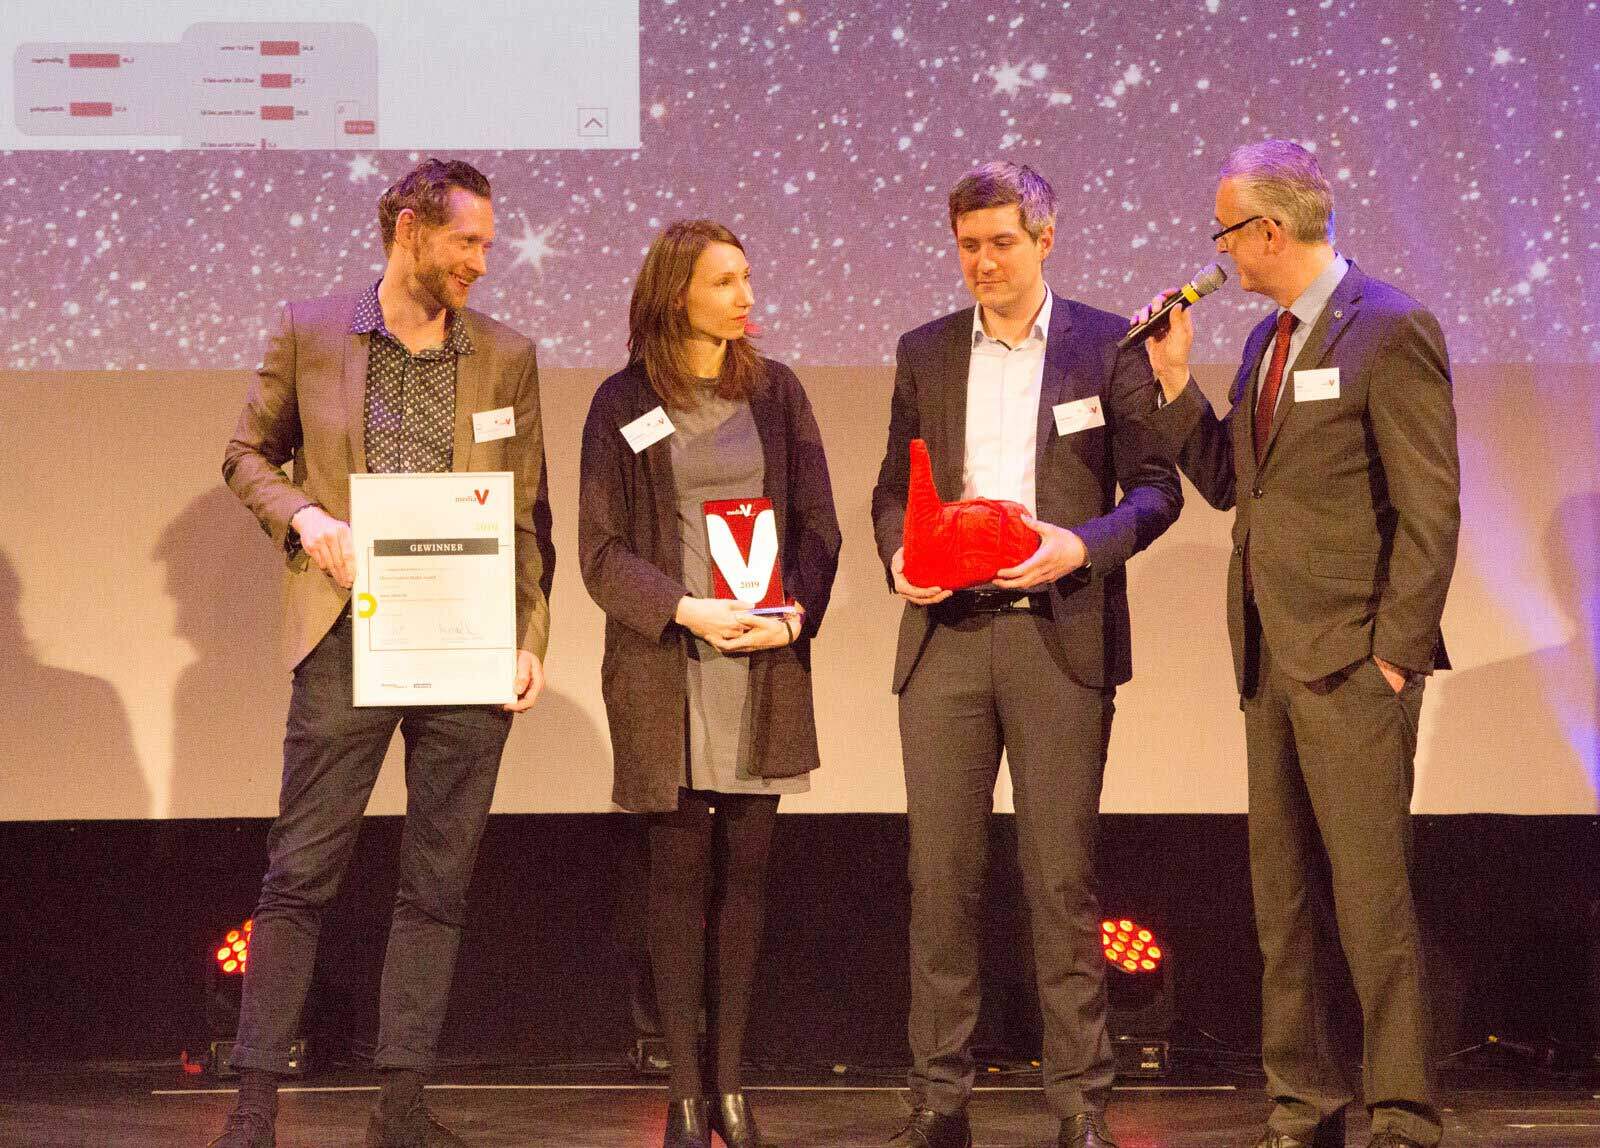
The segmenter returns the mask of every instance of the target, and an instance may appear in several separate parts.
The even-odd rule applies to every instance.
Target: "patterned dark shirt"
[[[351,328],[352,333],[371,334],[364,404],[365,448],[369,473],[442,472],[452,470],[456,380],[459,357],[474,352],[464,326],[453,312],[448,318],[444,344],[412,354],[385,326],[378,298],[377,283],[359,301]]]

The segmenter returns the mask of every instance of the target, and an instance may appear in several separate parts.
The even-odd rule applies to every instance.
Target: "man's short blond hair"
[[[1309,244],[1332,243],[1336,234],[1332,189],[1311,152],[1294,141],[1271,139],[1241,146],[1232,151],[1219,173],[1221,178],[1236,180],[1246,207],[1281,224],[1296,241]]]

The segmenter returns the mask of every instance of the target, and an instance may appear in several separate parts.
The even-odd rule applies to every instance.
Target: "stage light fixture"
[[[216,1078],[230,1078],[237,1075],[228,1064],[235,1041],[233,1037],[238,1025],[243,977],[248,967],[254,919],[248,919],[236,927],[230,929],[210,949],[206,981],[206,1015],[211,1037],[204,1063],[206,1071]],[[306,1041],[297,1037],[291,1044],[287,1073],[297,1075],[304,1073],[306,1061]]]
[[[1108,978],[1109,1026],[1119,1075],[1127,1077],[1160,1077],[1170,1072],[1170,1046],[1166,1038],[1175,1014],[1171,958],[1167,946],[1151,928],[1127,916],[1102,920],[1101,939],[1103,954],[1113,971]]]
[[[1164,951],[1152,931],[1129,919],[1102,921],[1102,946],[1106,960],[1125,973],[1137,975],[1156,972],[1164,961]]]
[[[253,926],[253,920],[246,920],[241,926],[228,932],[214,954],[216,962],[222,973],[230,975],[243,975],[246,969],[250,936]]]

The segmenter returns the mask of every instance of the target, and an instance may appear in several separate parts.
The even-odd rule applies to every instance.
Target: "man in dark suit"
[[[910,1018],[912,1116],[891,1144],[908,1148],[966,1148],[972,1142],[966,1107],[975,1075],[969,1042],[978,1017],[981,908],[988,820],[1002,749],[1007,755],[1015,795],[1020,861],[1030,908],[1045,1033],[1043,1072],[1047,1103],[1062,1122],[1059,1143],[1070,1148],[1113,1146],[1103,1115],[1113,1077],[1093,869],[1099,799],[1116,687],[1132,674],[1123,563],[1165,531],[1182,508],[1179,484],[1171,462],[1140,452],[1139,421],[1157,407],[1158,390],[1142,355],[1117,352],[1122,319],[1051,294],[1041,272],[1054,240],[1055,196],[1048,183],[1028,167],[990,162],[963,178],[949,194],[949,212],[964,279],[978,304],[908,332],[900,339],[887,449],[872,500],[877,545],[893,589],[906,600],[895,666],[911,837]],[[1040,547],[988,587],[957,591],[910,585],[903,575],[902,537],[909,476],[908,444],[918,436],[927,442],[942,498],[1008,498],[1027,506]]]
[[[1372,1148],[1412,1148],[1439,1143],[1442,1127],[1428,1081],[1428,1017],[1410,880],[1413,759],[1425,676],[1446,664],[1439,627],[1457,547],[1459,472],[1448,357],[1439,324],[1423,306],[1390,285],[1369,277],[1334,250],[1332,192],[1310,152],[1288,141],[1266,141],[1236,149],[1223,169],[1215,200],[1218,251],[1233,258],[1241,285],[1277,305],[1250,335],[1230,396],[1231,411],[1219,420],[1189,374],[1192,322],[1182,310],[1148,351],[1167,403],[1149,422],[1206,499],[1220,509],[1236,507],[1227,614],[1247,736],[1250,844],[1256,917],[1264,960],[1263,1055],[1273,1109],[1259,1148],[1344,1145],[1344,1108],[1353,1094],[1330,1046],[1316,950],[1338,940],[1351,970],[1365,1021],[1363,1098],[1373,1118]],[[1319,936],[1317,903],[1331,897],[1339,937]]]
[[[466,306],[469,287],[484,271],[495,230],[489,182],[469,164],[428,159],[390,188],[379,201],[379,223],[388,259],[382,279],[363,293],[288,304],[269,343],[223,462],[225,480],[271,536],[285,547],[285,659],[294,676],[284,753],[280,812],[269,837],[269,867],[253,922],[233,1066],[242,1072],[239,1102],[215,1148],[272,1148],[278,1078],[292,1068],[291,1047],[312,973],[322,916],[341,883],[381,763],[397,726],[405,738],[408,803],[399,886],[385,959],[375,1060],[384,1088],[365,1135],[368,1148],[462,1146],[424,1104],[421,1074],[429,1068],[443,1024],[471,875],[513,714],[530,708],[541,690],[549,624],[548,597],[553,566],[535,349],[527,338]],[[352,698],[350,474],[450,471],[513,471],[516,537],[517,701],[496,706],[353,707]],[[486,432],[473,415],[491,412],[495,428]]]

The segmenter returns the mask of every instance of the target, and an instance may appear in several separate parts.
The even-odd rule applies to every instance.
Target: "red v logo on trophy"
[[[759,607],[776,607],[784,604],[778,534],[774,508],[768,498],[709,500],[703,506],[706,518],[708,548],[711,556],[712,592],[715,598],[748,600]]]

